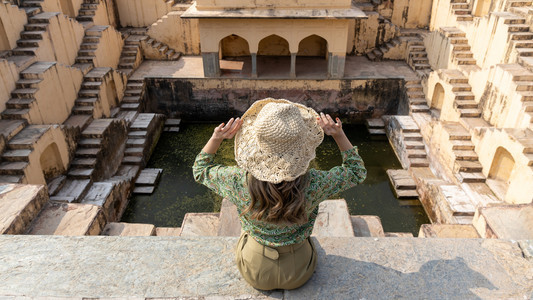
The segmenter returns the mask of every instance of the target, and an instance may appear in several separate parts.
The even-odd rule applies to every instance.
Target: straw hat
[[[242,117],[243,123],[241,128],[235,136],[235,156],[238,166],[248,171],[257,179],[273,183],[279,183],[283,181],[292,181],[307,171],[310,161],[315,158],[316,147],[322,142],[324,134],[322,129],[317,122],[318,114],[314,110],[303,105],[291,102],[287,100],[267,98],[255,102],[245,113]]]

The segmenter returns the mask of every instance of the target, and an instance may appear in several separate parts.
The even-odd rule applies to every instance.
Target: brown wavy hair
[[[286,181],[276,184],[259,180],[254,177],[248,173],[248,187],[251,198],[250,205],[241,214],[252,213],[250,218],[275,223],[296,223],[301,224],[308,221],[307,208],[304,192],[307,182],[307,174],[302,175],[293,181]]]

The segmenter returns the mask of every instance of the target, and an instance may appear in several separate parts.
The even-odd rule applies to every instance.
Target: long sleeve
[[[328,171],[310,170],[310,181],[311,189],[315,192],[313,206],[317,204],[331,195],[341,192],[363,182],[366,178],[367,173],[362,159],[358,153],[357,147],[353,147],[352,149],[341,152],[343,162],[341,166],[336,166]]]
[[[224,197],[227,197],[242,187],[244,174],[243,170],[234,166],[229,167],[216,164],[214,162],[215,155],[202,152],[200,152],[197,156],[193,166],[193,175],[196,181],[204,185],[218,194]]]

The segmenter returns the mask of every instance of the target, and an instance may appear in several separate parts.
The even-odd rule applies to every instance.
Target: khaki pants
[[[256,241],[246,233],[242,233],[236,251],[236,260],[237,266],[241,274],[247,282],[255,288],[263,290],[282,289],[294,289],[301,286],[310,279],[316,267],[316,252],[314,246],[309,238],[301,243],[289,246],[275,247],[264,246]]]

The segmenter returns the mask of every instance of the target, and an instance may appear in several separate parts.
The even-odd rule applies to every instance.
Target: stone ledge
[[[234,248],[237,242],[235,237],[201,237],[191,238],[169,237],[102,237],[18,236],[0,236],[0,296],[23,297],[84,297],[143,298],[152,297],[213,298],[224,296],[228,298],[324,299],[329,298],[382,298],[433,299],[452,298],[456,299],[485,298],[531,298],[533,290],[533,261],[525,258],[517,242],[502,240],[460,239],[374,238],[314,238],[319,257],[317,270],[309,282],[299,289],[290,291],[263,292],[253,289],[243,280],[234,264]]]

